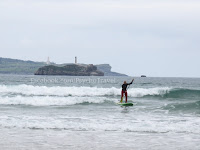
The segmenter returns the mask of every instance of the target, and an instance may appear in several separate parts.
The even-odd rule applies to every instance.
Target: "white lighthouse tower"
[[[49,65],[50,64],[50,60],[48,56],[46,64]]]
[[[77,64],[77,57],[75,55],[75,64]]]

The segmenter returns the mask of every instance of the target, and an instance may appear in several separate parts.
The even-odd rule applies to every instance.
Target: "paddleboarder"
[[[121,101],[120,102],[122,103],[124,95],[125,93],[126,101],[127,104],[127,86],[132,84],[134,80],[133,78],[132,82],[128,83],[125,81],[124,80],[124,84],[122,86],[121,97]]]

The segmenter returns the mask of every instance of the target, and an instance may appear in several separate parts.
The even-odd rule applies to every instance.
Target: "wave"
[[[105,104],[112,103],[116,103],[117,101],[118,100],[104,97],[94,97],[96,98],[90,97],[52,97],[48,96],[42,97],[38,96],[32,97],[27,97],[17,96],[15,97],[1,97],[0,100],[0,105],[21,105],[38,106],[65,106],[69,105],[86,104],[100,104],[107,103]]]
[[[169,91],[171,92],[168,92],[162,97],[167,98],[178,98],[197,99],[195,98],[199,99],[200,97],[200,90],[196,89],[189,89],[179,88],[175,88],[171,90]]]
[[[192,101],[194,102],[177,103],[167,104],[166,106],[162,107],[162,109],[171,111],[172,112],[178,112],[176,111],[183,112],[187,112],[191,113],[200,114],[200,101]]]
[[[47,96],[52,97],[50,96],[63,97],[120,97],[121,93],[121,88],[111,87],[113,88],[109,88],[87,87],[62,87],[58,86],[50,87],[44,86],[22,85],[0,85],[0,97],[13,96],[29,96],[33,97],[38,96],[42,96],[46,97]],[[128,89],[128,95],[129,97],[140,98],[148,98],[171,99],[200,99],[200,90],[196,89],[173,88],[171,87],[155,87],[153,88],[132,88]]]
[[[71,115],[75,112],[72,112],[72,114],[64,115],[59,114],[50,116],[42,115],[36,115],[32,116],[28,115],[24,115],[24,114],[16,116],[5,115],[0,116],[0,126],[5,128],[34,129],[62,130],[77,131],[122,131],[126,132],[161,133],[165,133],[169,132],[180,133],[192,133],[199,134],[200,130],[199,126],[200,118],[188,118],[177,116],[167,119],[163,119],[162,116],[157,116],[138,114],[136,118],[135,117],[131,118],[121,118],[119,117],[116,122],[116,118],[113,116],[108,116],[103,114],[99,116],[88,117],[86,114],[80,115],[81,116]]]
[[[23,85],[12,86],[4,85],[0,85],[0,95],[8,96],[8,95],[37,96],[78,96],[82,97],[83,96],[120,96],[121,94],[121,88],[114,88],[116,87],[108,88],[86,87],[63,87],[57,86],[51,87],[43,86]],[[163,95],[169,92],[171,88],[165,87],[159,87],[157,88],[151,88],[147,89],[143,88],[132,88],[128,90],[128,92],[129,96],[134,97],[142,97],[148,95]]]

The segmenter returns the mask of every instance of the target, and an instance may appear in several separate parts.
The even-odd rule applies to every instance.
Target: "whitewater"
[[[130,77],[80,77],[52,76],[11,75],[10,75],[0,75],[0,130],[2,134],[0,138],[0,144],[3,149],[86,149],[165,149],[192,149],[196,150],[200,149],[199,143],[200,137],[200,78],[136,78],[133,84],[128,88],[128,101],[134,103],[134,107],[121,107],[116,104],[120,100],[121,86],[125,79],[128,83],[133,79]]]

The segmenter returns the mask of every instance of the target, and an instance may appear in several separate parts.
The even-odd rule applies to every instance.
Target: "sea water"
[[[130,77],[77,77],[55,76],[8,75],[0,75],[0,145],[1,149],[18,149],[22,150],[33,149],[49,150],[54,149],[66,149],[73,150],[77,149],[98,150],[118,150],[130,149],[153,150],[158,149],[167,150],[171,149],[200,150],[200,78],[136,78],[132,85],[128,89],[128,101],[135,104],[131,107],[122,107],[116,104],[120,100],[121,86],[125,79],[128,83],[133,79]]]

